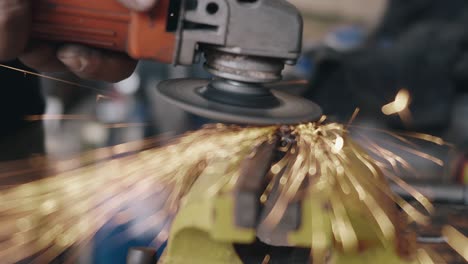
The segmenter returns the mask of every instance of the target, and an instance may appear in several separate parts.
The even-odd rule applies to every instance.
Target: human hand
[[[56,72],[69,71],[84,79],[102,80],[112,82],[116,82],[126,78],[134,71],[137,62],[124,54],[98,50],[81,45],[69,44],[59,46],[43,42],[31,42],[29,38],[31,30],[31,10],[32,0],[0,0],[0,61],[6,61],[18,58],[26,65],[39,71],[46,72]],[[117,0],[131,9],[139,11],[145,11],[152,7],[159,0]]]

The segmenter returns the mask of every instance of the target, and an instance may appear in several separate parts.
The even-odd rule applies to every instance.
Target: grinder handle
[[[76,43],[88,45],[93,47],[127,53],[130,56],[136,59],[150,59],[166,63],[172,63],[176,44],[175,30],[168,27],[169,21],[174,14],[169,14],[170,0],[160,0],[155,8],[145,13],[131,11],[120,4],[115,0],[92,0],[88,1],[78,0],[31,0],[33,6],[32,35],[33,39],[66,43]]]

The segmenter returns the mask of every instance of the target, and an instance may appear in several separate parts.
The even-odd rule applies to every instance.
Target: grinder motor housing
[[[294,64],[299,56],[301,50],[302,34],[302,18],[296,8],[285,0],[159,0],[156,6],[148,12],[143,13],[130,11],[114,0],[85,1],[79,0],[34,0],[33,5],[33,38],[51,41],[80,43],[96,47],[128,53],[134,59],[148,59],[179,65],[190,65],[198,62],[201,53],[206,54],[206,69],[215,76],[237,81],[253,83],[266,83],[281,80],[281,72],[285,64]]]

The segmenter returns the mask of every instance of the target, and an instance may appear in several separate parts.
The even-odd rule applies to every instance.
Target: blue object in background
[[[164,252],[167,246],[167,241],[165,242],[159,247],[157,251],[157,254],[158,262],[160,258]]]
[[[312,56],[307,56],[302,55],[299,59],[297,63],[294,68],[294,74],[304,79],[310,79],[314,70],[315,66],[315,64]]]
[[[325,45],[329,47],[340,51],[344,51],[351,50],[357,48],[363,44],[366,38],[366,33],[365,29],[360,26],[352,25],[347,25],[338,28],[330,33],[326,36],[324,41]]]
[[[93,264],[126,264],[126,258],[129,249],[133,247],[151,247],[155,236],[155,234],[145,234],[137,238],[134,238],[127,234],[127,230],[131,224],[117,227],[113,226],[104,226],[95,236],[95,245],[93,255]],[[167,242],[165,242],[157,250],[158,261],[167,246]]]

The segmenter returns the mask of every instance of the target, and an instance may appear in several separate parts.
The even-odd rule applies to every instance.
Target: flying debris
[[[405,218],[420,223],[427,223],[433,210],[431,203],[420,193],[391,172],[389,164],[405,163],[394,154],[372,143],[365,149],[353,140],[345,126],[334,123],[326,123],[323,118],[320,122],[286,126],[247,127],[220,125],[212,125],[180,137],[160,148],[155,138],[96,150],[72,159],[50,163],[45,156],[28,161],[3,164],[0,178],[4,181],[39,173],[48,173],[44,179],[23,184],[12,184],[0,190],[1,203],[0,208],[0,256],[6,264],[30,258],[33,263],[46,263],[66,251],[70,262],[79,255],[79,251],[105,223],[134,223],[133,231],[137,234],[159,230],[159,235],[155,236],[155,245],[169,238],[169,245],[165,258],[166,264],[185,255],[188,249],[180,246],[181,239],[191,241],[185,230],[189,228],[212,235],[196,239],[199,245],[221,246],[225,243],[250,243],[258,236],[274,244],[310,248],[314,263],[324,263],[331,258],[340,263],[378,256],[380,263],[426,263],[425,259],[433,255],[403,235],[407,224]],[[241,197],[252,197],[259,205],[251,216],[255,225],[249,226],[250,232],[241,232],[250,221],[239,221],[236,207],[241,201]],[[299,204],[300,212],[292,217],[303,224],[286,230],[282,240],[268,235],[277,231],[289,214],[291,206]],[[421,212],[391,191],[388,181],[392,181],[411,194],[427,209],[426,213]],[[144,220],[134,212],[135,205],[146,205],[147,213]],[[403,253],[402,245],[410,243],[414,251]],[[236,254],[227,254],[232,264],[238,261]],[[407,213],[403,218],[396,208],[395,202]],[[460,240],[460,236],[447,228],[453,239]],[[190,258],[207,257],[190,251]],[[379,160],[371,157],[369,153],[380,156]],[[240,196],[251,193],[255,196]]]

